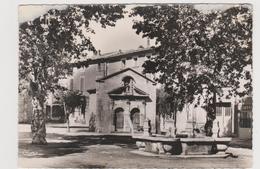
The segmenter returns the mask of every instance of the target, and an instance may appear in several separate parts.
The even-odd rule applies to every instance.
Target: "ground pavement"
[[[72,128],[70,133],[67,132],[66,128],[59,128],[48,125],[47,128],[47,138],[48,144],[39,146],[30,144],[31,140],[30,127],[29,125],[19,125],[19,152],[18,167],[23,168],[65,168],[115,168],[150,168],[154,167],[159,168],[164,168],[169,167],[174,168],[178,168],[182,167],[187,168],[191,167],[222,168],[250,168],[252,163],[252,150],[245,148],[229,148],[229,151],[238,155],[238,158],[234,158],[230,157],[226,158],[192,158],[188,159],[178,158],[162,158],[142,155],[131,153],[138,148],[131,139],[132,138],[124,134],[114,135],[102,135],[95,133],[87,132],[87,130],[83,128]]]

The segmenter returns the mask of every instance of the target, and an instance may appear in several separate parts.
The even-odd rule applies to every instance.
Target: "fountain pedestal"
[[[213,138],[209,137],[204,137],[206,138],[182,138],[180,139],[182,147],[182,155],[197,155],[195,154],[201,155],[214,154],[215,152],[214,153],[215,140]]]

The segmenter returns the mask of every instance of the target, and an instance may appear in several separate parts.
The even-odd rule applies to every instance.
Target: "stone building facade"
[[[134,128],[134,131],[142,131],[145,119],[151,120],[151,126],[153,131],[155,131],[156,117],[156,84],[153,79],[155,75],[149,74],[144,74],[142,64],[150,57],[154,54],[152,49],[148,48],[140,48],[136,50],[124,51],[118,50],[120,51],[100,55],[96,55],[84,62],[89,66],[86,68],[74,68],[72,77],[69,82],[69,88],[73,90],[80,90],[86,97],[86,112],[84,116],[79,113],[78,114],[85,122],[88,127],[91,115],[95,114],[95,130],[98,132],[108,133],[113,132],[130,132],[131,128]]]

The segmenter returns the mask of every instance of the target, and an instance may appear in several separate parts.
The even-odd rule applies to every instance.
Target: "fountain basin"
[[[207,137],[203,137],[201,138],[181,138],[180,140],[182,148],[182,155],[197,155],[195,154],[202,155],[211,154],[215,154],[221,151],[223,151],[225,152],[231,140],[231,138],[217,138]]]
[[[179,154],[181,153],[181,149],[180,138],[172,138],[160,136],[160,137],[145,136],[141,135],[142,136],[132,136],[132,137],[136,142],[136,144],[139,149],[139,150],[156,153],[159,154],[169,153],[172,154]]]
[[[172,138],[161,136],[154,136],[156,137],[148,136],[136,135],[132,137],[136,142],[136,144],[139,150],[144,151],[151,152],[159,154],[188,155],[206,155],[215,154],[221,152],[225,152],[231,140],[231,138],[214,138],[210,137],[192,138]]]

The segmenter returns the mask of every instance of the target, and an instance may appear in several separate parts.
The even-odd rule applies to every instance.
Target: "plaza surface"
[[[132,153],[137,150],[135,143],[128,134],[118,134],[104,135],[96,133],[87,132],[87,129],[83,128],[72,128],[70,132],[68,133],[66,128],[60,127],[54,127],[51,125],[47,125],[47,137],[48,145],[32,145],[31,143],[30,125],[19,125],[19,152],[18,167],[23,168],[93,168],[154,168],[152,167],[163,168],[169,167],[174,168],[196,168],[200,167],[207,168],[248,168],[252,167],[252,150],[247,148],[241,148],[234,142],[232,146],[227,150],[238,156],[237,158],[230,157],[226,158],[183,158],[161,157],[156,157],[147,155]]]

